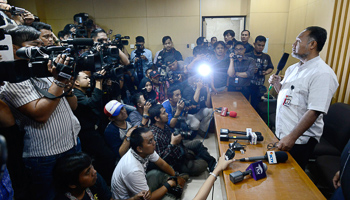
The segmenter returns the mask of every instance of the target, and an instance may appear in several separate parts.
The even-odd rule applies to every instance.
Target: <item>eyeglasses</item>
[[[270,143],[267,145],[267,149],[270,150],[275,148],[279,148],[277,146],[278,142],[274,142],[276,143]]]

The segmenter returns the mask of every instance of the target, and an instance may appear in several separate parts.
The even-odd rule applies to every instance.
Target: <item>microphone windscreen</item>
[[[288,159],[288,154],[286,152],[282,151],[277,151],[276,153],[275,151],[276,160],[277,158],[277,163],[282,163],[287,161]]]
[[[257,141],[263,141],[264,139],[265,138],[261,135],[257,135]]]
[[[235,118],[237,115],[238,114],[234,111],[230,111],[229,114],[229,116]]]
[[[286,64],[287,60],[288,60],[289,54],[288,53],[284,53],[278,64],[277,69],[280,71],[283,69]]]
[[[263,165],[265,172],[267,171],[267,166],[264,162]]]

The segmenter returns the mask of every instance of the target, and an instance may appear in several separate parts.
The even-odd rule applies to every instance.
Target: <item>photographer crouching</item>
[[[197,75],[189,78],[188,79],[187,85],[184,85],[183,98],[191,102],[191,106],[188,107],[188,114],[186,119],[186,123],[188,124],[190,129],[193,130],[196,136],[196,132],[203,138],[205,138],[211,119],[213,115],[213,109],[209,107],[211,107],[210,97],[210,93],[208,83],[203,77]]]

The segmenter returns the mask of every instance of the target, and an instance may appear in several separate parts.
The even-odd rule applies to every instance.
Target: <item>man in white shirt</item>
[[[322,115],[327,113],[332,98],[339,84],[336,76],[332,69],[319,57],[319,53],[322,49],[327,38],[327,34],[326,30],[320,27],[313,26],[307,28],[299,34],[293,46],[293,51],[292,56],[301,61],[289,67],[286,71],[283,81],[276,75],[272,75],[268,82],[273,85],[278,95],[276,117],[276,130],[275,134],[280,141],[277,145],[278,149],[288,151],[303,169],[304,169],[311,154],[315,146],[320,140],[323,129],[323,122]]]
[[[153,134],[151,130],[147,128],[137,128],[131,133],[130,140],[130,144],[131,148],[122,158],[113,172],[111,188],[114,199],[127,199],[145,190],[145,198],[150,197],[150,199],[175,199],[174,196],[167,194],[172,188],[177,186],[177,181],[182,187],[184,183],[184,179],[180,177],[175,178],[175,172],[155,151],[155,142]],[[150,162],[154,162],[162,172],[158,170],[152,170],[146,174],[146,169],[149,163]]]

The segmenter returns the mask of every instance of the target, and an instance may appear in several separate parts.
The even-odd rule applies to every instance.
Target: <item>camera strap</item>
[[[49,92],[42,89],[37,86],[32,79],[31,77],[30,79],[29,79],[36,90],[47,98],[52,100],[64,97],[64,96],[68,96],[66,95],[73,89],[71,88],[66,92],[65,92],[61,95],[60,96],[56,96],[50,93]]]

